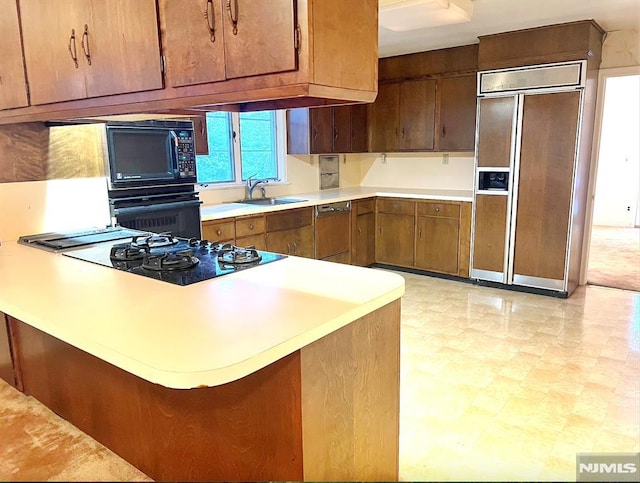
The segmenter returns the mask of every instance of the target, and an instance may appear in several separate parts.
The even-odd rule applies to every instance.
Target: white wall
[[[19,236],[53,231],[82,229],[90,227],[103,227],[110,224],[106,178],[94,178],[67,179],[31,182],[7,183],[0,183],[0,240],[15,241]]]
[[[395,188],[473,190],[474,162],[473,153],[450,153],[447,165],[442,153],[397,153],[384,156],[378,155],[366,157],[361,161],[362,185],[367,186]]]

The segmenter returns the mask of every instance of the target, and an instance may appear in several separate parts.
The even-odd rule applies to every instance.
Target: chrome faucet
[[[260,185],[266,184],[270,181],[279,181],[275,178],[269,178],[253,179],[255,175],[253,175],[247,178],[245,187],[246,193],[246,199],[253,199],[253,193],[256,188],[260,189],[262,196],[262,198],[266,198],[266,192],[264,186]]]

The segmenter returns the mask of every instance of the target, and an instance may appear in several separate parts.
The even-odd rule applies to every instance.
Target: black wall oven
[[[197,181],[193,125],[191,121],[154,120],[137,122],[109,122],[105,124],[106,144],[105,166],[107,175],[110,212],[114,223],[127,228],[157,233],[170,233],[174,236],[186,238],[201,238],[200,200],[194,186]]]

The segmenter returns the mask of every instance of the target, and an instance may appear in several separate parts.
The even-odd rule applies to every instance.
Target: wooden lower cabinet
[[[352,264],[360,266],[368,266],[375,263],[375,198],[354,201],[352,205]]]
[[[17,382],[15,375],[11,345],[10,332],[8,322],[4,313],[0,312],[0,379],[2,379],[15,387]]]
[[[341,260],[346,260],[346,263],[350,263],[351,239],[351,212],[343,212],[336,214],[331,214],[317,217],[315,221],[316,231],[315,235],[316,247],[316,258],[325,260],[330,258],[337,257]]]
[[[17,348],[16,359],[25,392],[157,481],[398,481],[400,304],[398,299],[336,331],[242,378],[219,386],[177,390],[151,383],[13,318],[8,319]]]
[[[427,270],[458,275],[459,226],[459,219],[455,218],[441,218],[435,217],[419,216],[417,219],[417,231],[415,265],[419,268]]]
[[[314,258],[315,252],[315,238],[314,227],[313,208],[309,207],[305,207],[266,214],[266,246],[268,251],[284,254],[310,258]]]
[[[411,200],[395,198],[377,198],[377,227],[375,241],[375,262],[380,263],[424,270],[468,278],[469,271],[471,222],[471,203],[455,201],[439,201]]]
[[[384,213],[378,213],[377,224],[377,230],[375,243],[376,251],[376,261],[380,263],[410,267],[414,265],[415,215],[408,215]]]

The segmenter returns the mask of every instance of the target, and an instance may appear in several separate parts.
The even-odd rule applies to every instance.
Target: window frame
[[[231,148],[233,165],[234,181],[230,182],[219,182],[197,183],[200,189],[204,190],[233,189],[242,188],[246,185],[242,178],[242,158],[240,146],[240,113],[235,112],[231,112]],[[275,110],[275,118],[276,158],[277,174],[279,181],[270,181],[269,185],[283,185],[288,184],[287,178],[286,147],[286,110]]]

